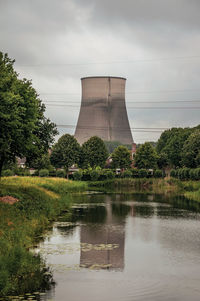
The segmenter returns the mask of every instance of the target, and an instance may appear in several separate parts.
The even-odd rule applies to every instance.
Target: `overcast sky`
[[[81,87],[80,78],[87,76],[100,76],[107,75],[127,77],[126,95],[127,109],[134,140],[138,143],[152,140],[156,141],[159,137],[160,133],[137,132],[134,128],[166,128],[174,126],[194,126],[200,123],[200,81],[200,0],[194,0],[58,0],[0,0],[0,51],[7,52],[10,57],[16,60],[15,67],[20,76],[32,80],[34,86],[46,104],[46,115],[53,121],[58,124],[70,125],[72,127],[59,128],[60,134],[67,132],[73,134],[78,117],[81,98]],[[196,107],[193,109],[183,109],[183,107]],[[165,109],[158,109],[161,107],[168,107]]]

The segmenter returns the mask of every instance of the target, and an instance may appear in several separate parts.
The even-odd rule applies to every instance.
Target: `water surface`
[[[76,202],[73,207],[71,221],[67,221],[63,218],[54,224],[53,230],[40,245],[39,249],[53,270],[56,283],[55,287],[44,298],[45,300],[66,301],[130,301],[139,300],[160,301],[171,300],[186,301],[200,300],[200,215],[197,211],[199,206],[179,198],[150,195],[96,194],[94,195],[79,195],[74,198]]]

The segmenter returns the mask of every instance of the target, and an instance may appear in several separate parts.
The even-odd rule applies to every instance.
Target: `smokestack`
[[[106,141],[118,141],[124,144],[132,144],[133,140],[128,119],[125,102],[125,87],[126,79],[121,77],[103,77],[86,77],[81,79],[82,85],[82,99],[80,111],[75,133],[75,137],[80,144],[83,143],[93,136],[97,136]]]

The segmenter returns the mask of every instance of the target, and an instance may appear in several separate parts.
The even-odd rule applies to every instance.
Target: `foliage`
[[[70,201],[69,191],[82,191],[87,189],[87,184],[78,182],[71,182],[63,179],[22,177],[10,177],[6,178],[2,178],[0,184],[0,196],[6,195],[10,195],[19,199],[20,201],[11,206],[0,202],[0,296],[21,294],[28,293],[48,288],[52,280],[52,274],[45,266],[43,259],[39,256],[29,252],[29,248],[33,246],[37,238],[62,211],[69,209]]]
[[[92,137],[82,145],[81,166],[85,168],[86,168],[89,166],[93,168],[98,166],[102,168],[105,166],[106,159],[108,158],[108,153],[105,145],[102,139],[96,136],[94,136]]]
[[[167,154],[165,152],[161,152],[161,153],[157,155],[157,164],[160,169],[162,169],[168,166],[169,165],[168,158]]]
[[[3,178],[4,177],[9,176],[13,176],[14,174],[14,172],[12,170],[8,169],[7,170],[3,170],[2,173]]]
[[[66,134],[59,138],[59,139],[57,143],[53,146],[52,151],[50,158],[50,160],[53,166],[57,168],[61,168],[64,167],[67,173],[70,166],[74,164],[78,163],[80,155],[80,146],[77,141],[74,137],[68,134]]]
[[[39,176],[42,177],[48,177],[49,176],[49,172],[48,169],[41,169],[39,172]]]
[[[74,171],[73,178],[74,180],[79,181],[82,179],[82,172],[80,171],[76,171],[75,173]]]
[[[180,168],[182,169],[171,170],[170,176],[176,178],[177,178],[181,180],[200,180],[200,168],[193,169],[185,168]]]
[[[138,177],[141,178],[146,178],[148,174],[148,173],[146,169],[139,169],[138,172]]]
[[[50,170],[54,167],[51,165],[50,158],[50,157],[48,153],[44,153],[46,154],[43,154],[39,157],[35,159],[32,160],[30,165],[31,165],[32,168],[39,169],[39,170],[42,169],[46,169]]]
[[[131,156],[130,152],[127,148],[127,147],[121,145],[116,148],[112,154],[112,164],[111,164],[113,168],[118,168],[123,169],[130,168],[131,162]]]
[[[100,172],[97,170],[93,170],[91,171],[90,172],[90,177],[92,181],[97,181],[98,180],[100,176]]]
[[[104,141],[106,147],[109,154],[110,154],[119,146],[123,144],[122,143],[118,141],[117,141]],[[124,144],[122,145],[126,146],[130,151],[132,147],[133,146],[126,144],[128,145],[124,145]]]
[[[172,129],[165,131],[161,134],[161,136],[158,141],[157,147],[156,149],[159,155],[163,153],[167,156],[166,161],[167,161],[169,165],[176,167],[181,167],[182,165],[182,152],[183,146],[185,142],[193,130],[189,128],[172,128]]]
[[[157,154],[154,147],[148,142],[147,142],[143,144],[137,150],[135,155],[134,158],[135,166],[139,168],[140,169],[152,169],[157,167]]]
[[[115,173],[111,170],[105,170],[103,174],[105,175],[106,179],[111,179],[115,178]]]
[[[154,171],[153,176],[156,178],[161,178],[163,175],[162,170],[158,170],[158,169]]]
[[[126,170],[122,173],[122,177],[125,178],[131,178],[132,177],[132,173],[131,170]]]
[[[185,142],[183,146],[182,157],[182,161],[183,165],[187,167],[192,168],[200,167],[200,130],[196,130],[191,134]]]
[[[66,174],[65,170],[59,169],[60,170],[56,170],[56,177],[63,178],[67,177],[66,176]]]
[[[27,162],[30,163],[32,158],[35,158],[46,152],[53,140],[54,135],[58,134],[54,124],[44,117],[45,106],[41,104],[41,101],[32,85],[32,83],[26,79],[20,80],[17,73],[15,72],[13,67],[14,61],[10,59],[7,55],[0,52],[0,129],[1,127],[0,136],[0,175],[3,166],[6,162],[10,162],[14,161],[16,156],[21,157],[27,156]]]

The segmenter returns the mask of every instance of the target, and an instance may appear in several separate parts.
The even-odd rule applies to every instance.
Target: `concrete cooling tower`
[[[83,143],[93,136],[97,136],[106,141],[118,141],[124,144],[132,144],[133,140],[127,114],[125,100],[125,87],[126,79],[119,77],[86,77],[81,79],[82,85],[82,101],[78,121],[75,133],[75,137],[80,144]]]

